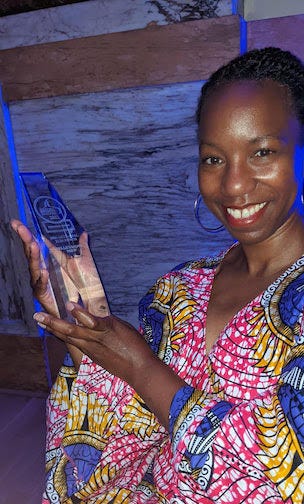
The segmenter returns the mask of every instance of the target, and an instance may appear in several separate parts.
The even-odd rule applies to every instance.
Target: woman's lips
[[[225,207],[225,211],[227,220],[230,225],[235,225],[239,226],[251,224],[257,221],[260,217],[263,212],[266,205],[266,202],[256,204],[247,206],[243,208],[229,207]]]

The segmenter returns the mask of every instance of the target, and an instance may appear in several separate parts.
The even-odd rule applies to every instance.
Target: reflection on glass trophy
[[[20,175],[36,232],[36,237],[40,244],[42,252],[42,265],[48,269],[50,278],[50,287],[60,317],[67,318],[65,304],[68,300],[80,303],[96,316],[106,316],[110,313],[105,293],[88,244],[88,235],[80,225],[45,176],[40,172],[33,173],[21,173]]]

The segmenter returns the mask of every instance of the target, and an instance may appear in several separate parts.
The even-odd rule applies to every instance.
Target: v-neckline
[[[300,256],[271,282],[267,286],[264,290],[259,292],[257,295],[245,304],[237,311],[230,318],[219,332],[214,342],[208,351],[206,346],[207,324],[208,310],[217,269],[230,251],[238,245],[238,242],[236,242],[227,249],[224,253],[219,256],[219,260],[212,270],[212,278],[210,284],[208,295],[206,302],[205,320],[204,327],[204,338],[205,348],[207,359],[209,359],[214,352],[218,343],[222,338],[225,333],[227,328],[232,325],[236,318],[240,316],[243,312],[249,308],[249,306],[257,303],[259,298],[262,298],[264,294],[271,286],[279,281],[282,277],[286,276],[288,271],[295,268],[297,264],[303,257],[304,260],[304,253]],[[301,266],[300,264],[296,269],[300,268]]]

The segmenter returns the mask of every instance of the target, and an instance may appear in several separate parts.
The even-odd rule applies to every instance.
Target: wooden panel
[[[17,389],[41,391],[47,391],[48,387],[43,354],[43,343],[42,338],[0,334],[0,387],[8,389]]]
[[[248,42],[248,49],[260,48],[268,46],[276,46],[292,52],[304,61],[304,15],[297,16],[292,16],[248,22],[247,26]]]
[[[239,16],[228,16],[223,18],[194,21],[159,27],[154,25],[146,29],[71,40],[5,50],[0,52],[0,73],[5,101],[79,93],[85,93],[120,88],[178,82],[201,80],[205,79],[219,66],[238,54],[239,50]]]

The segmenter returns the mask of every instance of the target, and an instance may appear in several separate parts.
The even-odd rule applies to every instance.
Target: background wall
[[[236,14],[230,1],[219,1],[210,19],[204,13],[193,8],[194,3],[176,2],[145,2],[134,0],[98,1],[94,0],[0,19],[1,46],[0,57],[0,72],[4,97],[2,142],[6,151],[6,164],[2,166],[2,176],[12,193],[2,192],[6,198],[1,240],[6,246],[5,259],[10,276],[4,279],[1,319],[5,321],[0,338],[1,371],[0,386],[39,389],[47,388],[51,373],[55,374],[63,351],[54,338],[37,334],[30,319],[33,309],[21,253],[8,227],[9,218],[17,213],[18,191],[18,171],[44,171],[77,218],[90,234],[92,251],[105,286],[113,313],[137,324],[137,302],[158,276],[183,260],[218,253],[232,242],[228,235],[208,236],[198,227],[193,214],[193,203],[197,192],[196,169],[197,161],[196,128],[194,116],[201,85],[213,70],[237,54],[247,45],[252,48],[271,44],[290,49],[303,58],[304,16],[300,15],[245,22]],[[4,303],[7,297],[15,299],[10,303]],[[15,149],[10,148],[8,140],[13,141]],[[14,330],[8,329],[13,320]]]

